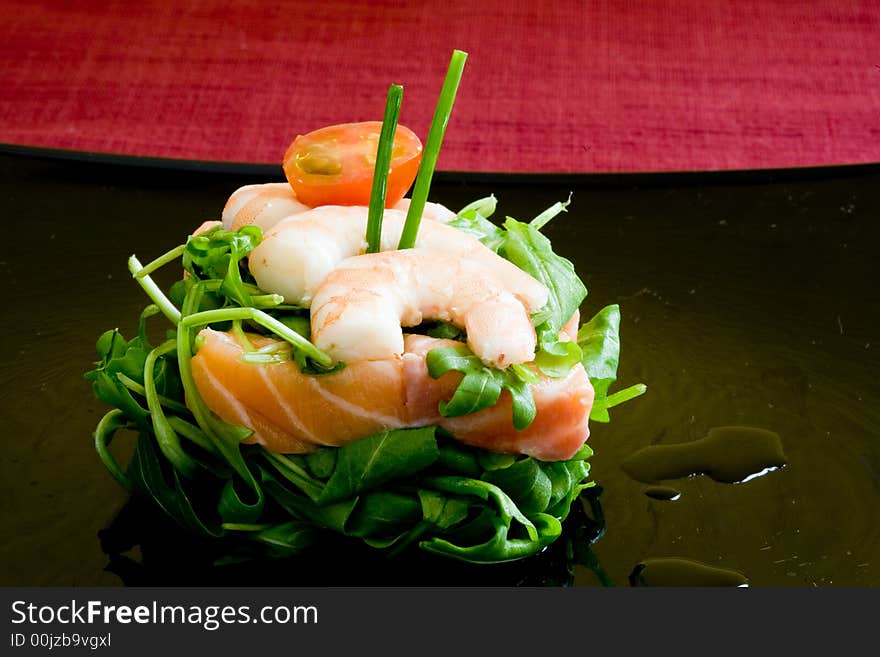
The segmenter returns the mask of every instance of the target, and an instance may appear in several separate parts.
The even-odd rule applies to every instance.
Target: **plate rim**
[[[575,185],[581,187],[683,186],[699,184],[768,183],[801,180],[815,180],[880,174],[880,162],[859,163],[773,168],[611,172],[499,172],[440,170],[435,172],[434,179],[444,183],[465,181],[479,183],[505,185],[542,184]],[[282,173],[281,164],[175,158],[23,145],[0,142],[0,156],[11,156],[62,162],[74,162],[130,168],[144,168],[231,175],[277,177]]]

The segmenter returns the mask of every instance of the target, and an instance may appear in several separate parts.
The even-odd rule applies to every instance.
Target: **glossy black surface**
[[[445,174],[435,183],[431,198],[454,208],[492,192],[499,198],[499,213],[526,219],[574,191],[569,211],[545,228],[557,251],[571,259],[591,292],[581,311],[587,317],[607,303],[619,303],[623,311],[620,386],[645,381],[648,394],[613,411],[611,425],[592,425],[593,477],[601,486],[606,530],[589,552],[582,549],[599,534],[596,505],[569,526],[567,542],[529,562],[512,567],[462,567],[415,556],[390,564],[337,543],[302,560],[212,568],[208,546],[197,543],[139,504],[130,504],[93,452],[91,433],[104,409],[81,376],[94,361],[93,345],[100,332],[115,326],[130,334],[146,299],[127,273],[126,258],[134,252],[145,262],[180,242],[203,219],[216,218],[230,193],[243,183],[267,181],[265,167],[236,172],[137,166],[5,154],[0,157],[0,200],[5,228],[2,254],[4,339],[0,347],[3,447],[0,451],[0,585],[193,584],[567,584],[582,585],[692,582],[701,573],[715,573],[705,583],[740,582],[738,576],[716,577],[719,571],[742,574],[752,586],[880,585],[880,320],[876,256],[880,226],[880,168],[864,167],[786,173],[512,178]],[[779,435],[786,464],[742,483],[725,483],[701,474],[649,483],[630,477],[621,465],[646,446],[688,443],[726,426],[761,428]],[[156,278],[170,284],[171,271]]]

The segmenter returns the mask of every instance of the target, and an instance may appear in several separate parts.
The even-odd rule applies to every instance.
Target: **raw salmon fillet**
[[[589,437],[588,418],[595,393],[581,364],[562,379],[545,378],[533,387],[537,413],[532,425],[521,431],[512,426],[511,396],[505,391],[496,405],[458,418],[442,418],[438,410],[438,402],[450,399],[462,377],[458,372],[449,372],[435,381],[428,374],[424,356],[433,348],[462,344],[420,335],[407,335],[403,355],[383,360],[352,362],[337,372],[315,376],[301,373],[294,361],[254,364],[242,360],[244,349],[232,335],[207,328],[200,333],[203,342],[191,362],[194,381],[206,404],[222,419],[255,430],[245,442],[263,444],[269,450],[284,453],[305,453],[321,445],[340,446],[384,430],[438,424],[464,443],[496,452],[524,454],[546,461],[569,459]],[[258,348],[273,343],[272,339],[250,334],[249,339]]]

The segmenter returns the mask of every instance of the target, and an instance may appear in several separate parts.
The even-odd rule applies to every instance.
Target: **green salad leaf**
[[[538,340],[538,351],[535,363],[544,374],[554,377],[564,376],[581,358],[580,349],[575,341],[560,340],[559,333],[588,295],[586,287],[574,271],[574,267],[570,261],[554,253],[550,241],[532,224],[524,223],[508,217],[504,224],[508,234],[500,251],[505,257],[545,285],[549,292],[547,305],[533,316]]]
[[[560,330],[565,325],[587,296],[587,290],[575,271],[572,262],[554,253],[550,240],[533,226],[508,217],[504,224],[508,234],[502,249],[502,255],[545,285],[550,292],[547,304],[535,319],[537,326],[547,322],[550,328]]]
[[[256,226],[246,226],[236,231],[230,231],[217,226],[197,236],[191,236],[187,242],[183,260],[183,268],[196,278],[215,279],[222,281],[219,291],[229,297],[242,306],[251,306],[252,302],[250,291],[245,287],[238,263],[259,244],[262,238],[262,230]]]
[[[437,446],[434,437],[434,426],[405,430],[387,431],[355,442],[338,452],[332,473],[325,486],[319,502],[324,503],[335,501],[375,488],[389,481],[410,476],[423,470],[438,458]]]
[[[532,380],[522,369],[514,368],[503,370],[487,366],[464,345],[432,349],[427,355],[426,362],[429,375],[436,379],[451,371],[457,371],[464,375],[453,396],[449,401],[441,402],[439,409],[441,415],[445,417],[456,417],[473,413],[494,405],[499,400],[502,390],[508,391],[512,398],[512,420],[515,428],[523,429],[530,425],[536,414],[534,399],[529,384]]]
[[[647,390],[643,384],[637,384],[611,396],[607,395],[610,385],[616,381],[620,352],[619,326],[620,322],[620,311],[618,305],[609,305],[602,309],[578,330],[578,343],[583,353],[582,362],[595,391],[595,396],[590,419],[601,422],[610,422],[608,408],[643,394]]]
[[[94,395],[102,401],[121,410],[127,419],[142,429],[147,428],[149,421],[149,410],[143,407],[135,398],[127,382],[132,381],[142,389],[145,364],[152,347],[146,336],[146,321],[159,312],[157,306],[151,304],[142,312],[139,322],[138,335],[131,340],[126,340],[118,329],[110,330],[101,335],[96,344],[96,350],[100,358],[94,370],[86,373],[85,378],[92,382]],[[173,394],[179,397],[179,387],[176,387],[176,377],[163,367],[162,371],[155,376],[157,391],[166,394]]]
[[[252,540],[264,545],[268,556],[278,558],[286,557],[298,554],[312,545],[319,539],[319,533],[315,526],[307,521],[299,520],[293,520],[288,522],[276,524],[257,531],[252,536]]]
[[[486,246],[492,250],[497,252],[505,242],[506,236],[504,230],[488,219],[495,213],[497,202],[496,196],[492,195],[483,199],[479,199],[464,207],[450,223],[448,224],[478,239]]]

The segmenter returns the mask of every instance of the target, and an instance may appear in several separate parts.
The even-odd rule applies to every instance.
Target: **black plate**
[[[657,558],[676,557],[741,573],[756,586],[877,585],[880,581],[880,382],[880,294],[877,290],[877,247],[880,236],[880,167],[868,166],[786,171],[620,176],[523,176],[440,174],[431,197],[454,208],[493,192],[499,198],[499,213],[526,219],[573,191],[571,210],[544,229],[559,252],[572,260],[591,292],[582,310],[587,316],[609,303],[620,303],[623,312],[620,384],[648,383],[647,395],[612,412],[612,424],[592,426],[593,476],[604,492],[582,520],[581,535],[596,538],[599,507],[604,511],[605,532],[593,546],[594,563],[572,565],[564,550],[551,551],[516,567],[463,568],[416,557],[388,564],[334,545],[316,562],[211,568],[199,545],[147,509],[134,505],[104,470],[91,445],[93,426],[105,411],[81,376],[92,365],[96,336],[112,326],[131,334],[145,299],[126,271],[126,258],[135,251],[144,262],[172,247],[204,219],[217,217],[229,193],[242,184],[279,178],[275,168],[97,158],[7,150],[0,158],[0,183],[5,235],[0,264],[3,275],[2,417],[0,585],[51,585],[241,583],[269,584],[450,583],[630,584],[693,575],[693,569],[667,570]],[[653,499],[650,486],[627,475],[621,464],[641,447],[697,441],[717,426],[761,427],[780,435],[787,465],[740,484],[724,483],[702,474],[662,482],[682,494],[674,501]],[[741,448],[732,440],[727,456]]]

